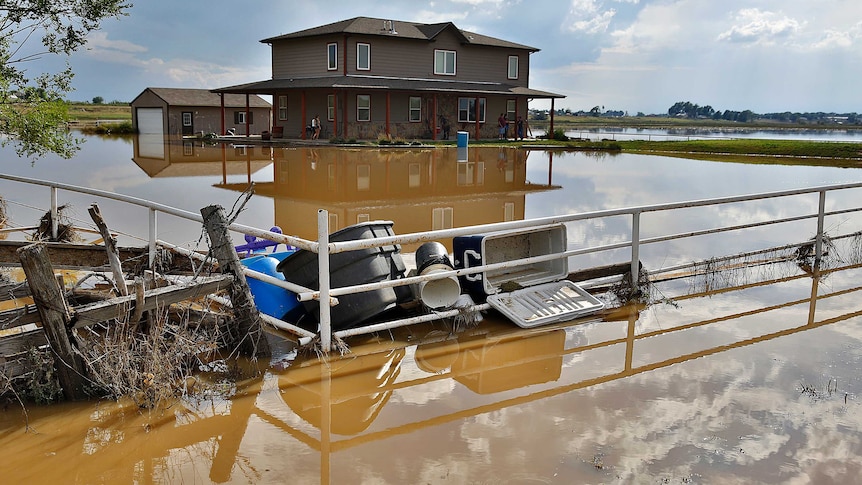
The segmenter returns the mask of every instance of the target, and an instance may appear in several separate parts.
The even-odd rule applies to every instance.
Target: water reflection
[[[274,222],[290,234],[308,239],[317,238],[317,210],[326,209],[330,216],[330,232],[355,224],[371,220],[390,220],[399,234],[524,219],[527,194],[562,188],[552,182],[552,164],[540,183],[527,180],[527,151],[513,148],[472,148],[465,154],[455,147],[433,148],[368,148],[346,149],[307,146],[293,147],[211,144],[198,141],[139,137],[135,142],[135,163],[151,177],[220,176],[222,181],[216,187],[241,192],[254,180],[256,196],[271,198],[274,206]],[[236,176],[243,176],[244,180],[235,182]],[[272,172],[262,170],[272,165]]]
[[[708,280],[676,275],[656,283],[656,304],[613,308],[595,318],[525,331],[491,312],[478,327],[456,335],[442,322],[352,340],[350,354],[325,360],[283,352],[272,364],[260,362],[265,378],[230,384],[214,381],[217,392],[198,392],[160,414],[148,414],[114,403],[81,403],[29,409],[29,432],[18,407],[11,402],[0,415],[0,444],[6,455],[0,473],[7,482],[384,483],[469,483],[541,481],[547,483],[676,483],[699,482],[758,483],[851,483],[862,473],[862,414],[858,410],[862,384],[862,311],[859,307],[862,269],[842,256],[827,271],[807,273],[790,261],[770,262],[776,271],[754,271],[743,279],[714,272]],[[504,152],[504,171],[497,170],[500,150],[481,151],[459,180],[458,157],[415,150],[382,161],[377,150],[351,152],[356,160],[341,159],[333,150],[301,148],[287,155],[254,151],[236,159],[222,158],[220,146],[214,157],[187,162],[165,150],[172,163],[135,160],[155,173],[208,175],[195,181],[239,190],[250,180],[271,192],[263,199],[280,214],[293,208],[282,196],[317,212],[317,201],[338,212],[340,226],[364,210],[373,218],[390,218],[403,205],[463,202],[455,217],[472,208],[467,201],[489,199],[483,218],[500,221],[501,201],[520,202],[528,217],[581,208],[587,210],[698,197],[700,190],[712,190],[708,195],[758,191],[821,177],[825,172],[796,168],[771,177],[775,170],[643,157],[586,158],[580,154],[526,154],[526,168],[518,168],[520,154]],[[425,226],[428,213],[410,209],[395,226]],[[397,181],[410,183],[410,163],[419,163],[419,186],[410,192]],[[753,215],[730,210],[702,218],[744,219]],[[619,237],[614,226],[583,237]],[[764,219],[787,208],[765,206]],[[327,166],[331,166],[336,189],[329,191]],[[430,167],[442,168],[444,176],[429,176]],[[485,164],[483,184],[478,186],[480,161]],[[654,222],[669,225],[691,221],[682,219]],[[391,191],[375,202],[375,190]],[[374,191],[359,191],[361,179]]]

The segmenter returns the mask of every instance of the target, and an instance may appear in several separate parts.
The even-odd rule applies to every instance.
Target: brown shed
[[[146,89],[131,102],[133,127],[141,134],[155,134],[177,136],[214,133],[219,134],[231,129],[238,135],[255,134],[270,130],[271,122],[271,104],[258,95],[230,94],[218,94],[205,89],[163,88],[150,88]]]

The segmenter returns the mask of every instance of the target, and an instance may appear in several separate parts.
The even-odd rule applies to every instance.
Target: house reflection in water
[[[526,194],[562,188],[552,184],[550,163],[547,177],[540,183],[532,183],[526,178],[528,150],[507,147],[471,147],[466,152],[455,147],[354,148],[211,143],[200,140],[152,135],[141,135],[134,138],[134,162],[149,176],[155,178],[217,176],[222,181],[215,186],[239,192],[246,190],[255,177],[255,196],[273,198],[275,221],[268,224],[279,226],[287,234],[313,240],[317,238],[317,214],[320,209],[328,210],[330,233],[357,223],[376,220],[393,220],[395,233],[400,234],[525,219]],[[270,179],[266,168],[271,165],[273,171]],[[236,177],[245,175],[245,180],[237,182]],[[451,249],[450,241],[443,242]]]
[[[246,175],[249,182],[252,174],[272,164],[272,147],[240,144],[234,145],[220,143],[214,144],[201,140],[158,135],[138,135],[133,138],[134,155],[133,160],[148,176],[162,178],[212,175],[221,177],[222,183],[226,182],[228,175]]]
[[[330,232],[358,223],[374,220],[392,220],[396,233],[400,234],[524,219],[526,195],[531,192],[560,189],[550,184],[533,184],[526,180],[526,151],[513,148],[470,148],[466,161],[459,161],[456,147],[422,148],[357,149],[302,147],[302,148],[273,148],[274,172],[272,183],[256,183],[255,194],[274,198],[276,222],[286,233],[314,240],[317,234],[317,211],[325,208],[329,213]],[[226,188],[240,191],[245,189],[244,184],[222,184]]]

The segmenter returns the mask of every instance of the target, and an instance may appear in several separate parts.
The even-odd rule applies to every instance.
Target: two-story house
[[[507,135],[514,138],[517,116],[527,119],[528,100],[537,99],[557,99],[563,95],[529,89],[530,54],[537,52],[537,48],[461,30],[452,23],[427,24],[361,17],[261,40],[272,48],[272,79],[212,90],[220,94],[271,94],[273,103],[273,134],[288,137],[307,137],[307,127],[315,116],[320,116],[323,128],[321,138],[372,139],[384,135],[406,138],[441,139],[460,130],[468,131],[473,138],[495,138],[498,133],[498,118],[504,114],[511,124]]]

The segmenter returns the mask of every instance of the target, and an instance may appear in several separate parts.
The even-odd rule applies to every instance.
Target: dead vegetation
[[[128,319],[109,323],[77,332],[78,348],[86,366],[93,386],[92,393],[116,399],[128,397],[138,406],[145,409],[153,409],[170,405],[178,398],[188,393],[195,373],[202,364],[218,358],[221,345],[219,328],[193,319],[189,314],[173,316],[167,308],[151,313],[139,323]]]

